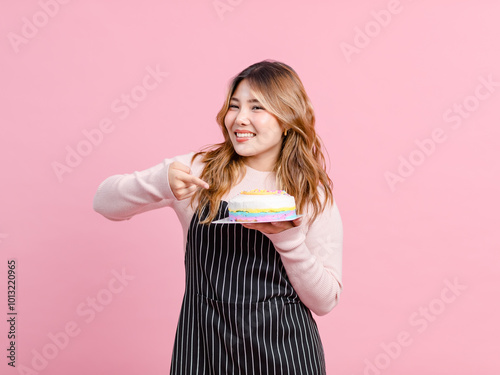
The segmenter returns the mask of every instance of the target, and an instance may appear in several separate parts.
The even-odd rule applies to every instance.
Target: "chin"
[[[246,157],[250,157],[254,155],[255,154],[244,152],[237,152],[239,151],[235,149],[235,151],[239,156],[244,158]]]

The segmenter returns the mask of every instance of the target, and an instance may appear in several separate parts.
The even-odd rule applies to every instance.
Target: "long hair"
[[[297,74],[290,66],[276,61],[266,60],[250,66],[233,78],[230,84],[225,101],[216,118],[224,137],[224,142],[210,146],[195,154],[192,160],[200,156],[205,165],[200,177],[210,185],[210,189],[199,189],[192,197],[191,204],[197,201],[199,215],[207,206],[210,210],[202,223],[209,223],[216,217],[222,197],[245,176],[245,166],[242,158],[235,151],[224,123],[225,117],[229,109],[230,101],[240,82],[245,79],[248,83],[254,96],[260,101],[268,112],[275,116],[282,127],[287,131],[283,139],[280,155],[274,167],[278,189],[284,190],[296,199],[297,213],[303,213],[308,205],[312,206],[311,222],[324,210],[326,204],[333,203],[332,183],[326,172],[325,159],[321,149],[321,141],[315,130],[315,117],[313,107]]]

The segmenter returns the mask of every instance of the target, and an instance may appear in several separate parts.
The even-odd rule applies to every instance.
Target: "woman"
[[[336,305],[341,291],[342,222],[331,192],[331,181],[326,172],[319,138],[314,129],[315,118],[311,103],[298,76],[292,68],[283,63],[266,60],[248,67],[233,79],[224,104],[217,116],[225,141],[206,150],[165,160],[152,168],[131,174],[111,176],[100,185],[94,200],[94,209],[111,220],[125,220],[145,211],[168,206],[176,211],[184,231],[186,279],[186,287],[172,355],[171,374],[326,374],[324,352],[316,324],[311,311],[318,315],[325,315]],[[283,189],[296,198],[298,212],[304,216],[293,221],[236,225],[210,223],[227,216],[227,200],[242,191],[256,189]]]

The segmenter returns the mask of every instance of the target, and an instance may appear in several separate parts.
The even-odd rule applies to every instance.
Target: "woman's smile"
[[[235,134],[237,143],[238,142],[245,142],[255,137],[255,133],[250,132],[248,131],[243,130],[239,131],[236,131]]]

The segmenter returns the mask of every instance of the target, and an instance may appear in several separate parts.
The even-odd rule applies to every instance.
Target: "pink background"
[[[7,367],[7,259],[17,259],[17,364],[32,368],[32,360],[38,351],[52,357],[38,374],[167,374],[184,285],[182,237],[175,213],[167,209],[146,213],[126,222],[110,222],[93,211],[92,200],[98,184],[110,175],[144,169],[160,162],[164,158],[193,151],[221,139],[215,120],[230,78],[248,65],[267,58],[288,62],[299,73],[316,109],[318,130],[330,155],[330,173],[344,225],[344,291],[339,305],[328,315],[317,319],[326,352],[328,373],[341,375],[380,374],[496,374],[500,372],[498,308],[498,249],[500,101],[500,22],[500,4],[497,0],[383,1],[308,1],[220,0],[230,9],[219,17],[212,0],[183,1],[72,1],[63,4],[46,1],[1,2],[0,114],[1,134],[0,256],[1,374],[29,373]],[[69,150],[87,153],[58,179],[52,164],[65,162]],[[140,87],[149,67],[170,73],[149,90]],[[111,293],[108,284],[123,269],[134,278],[116,294]],[[91,148],[82,130],[93,133],[106,118],[112,123]],[[92,321],[85,322],[88,297],[104,301]],[[132,93],[137,100],[128,113],[116,111],[123,95]],[[61,333],[69,322],[79,332],[65,341]],[[59,337],[62,350],[51,344],[50,333]],[[420,150],[416,140],[427,146],[427,154]]]

